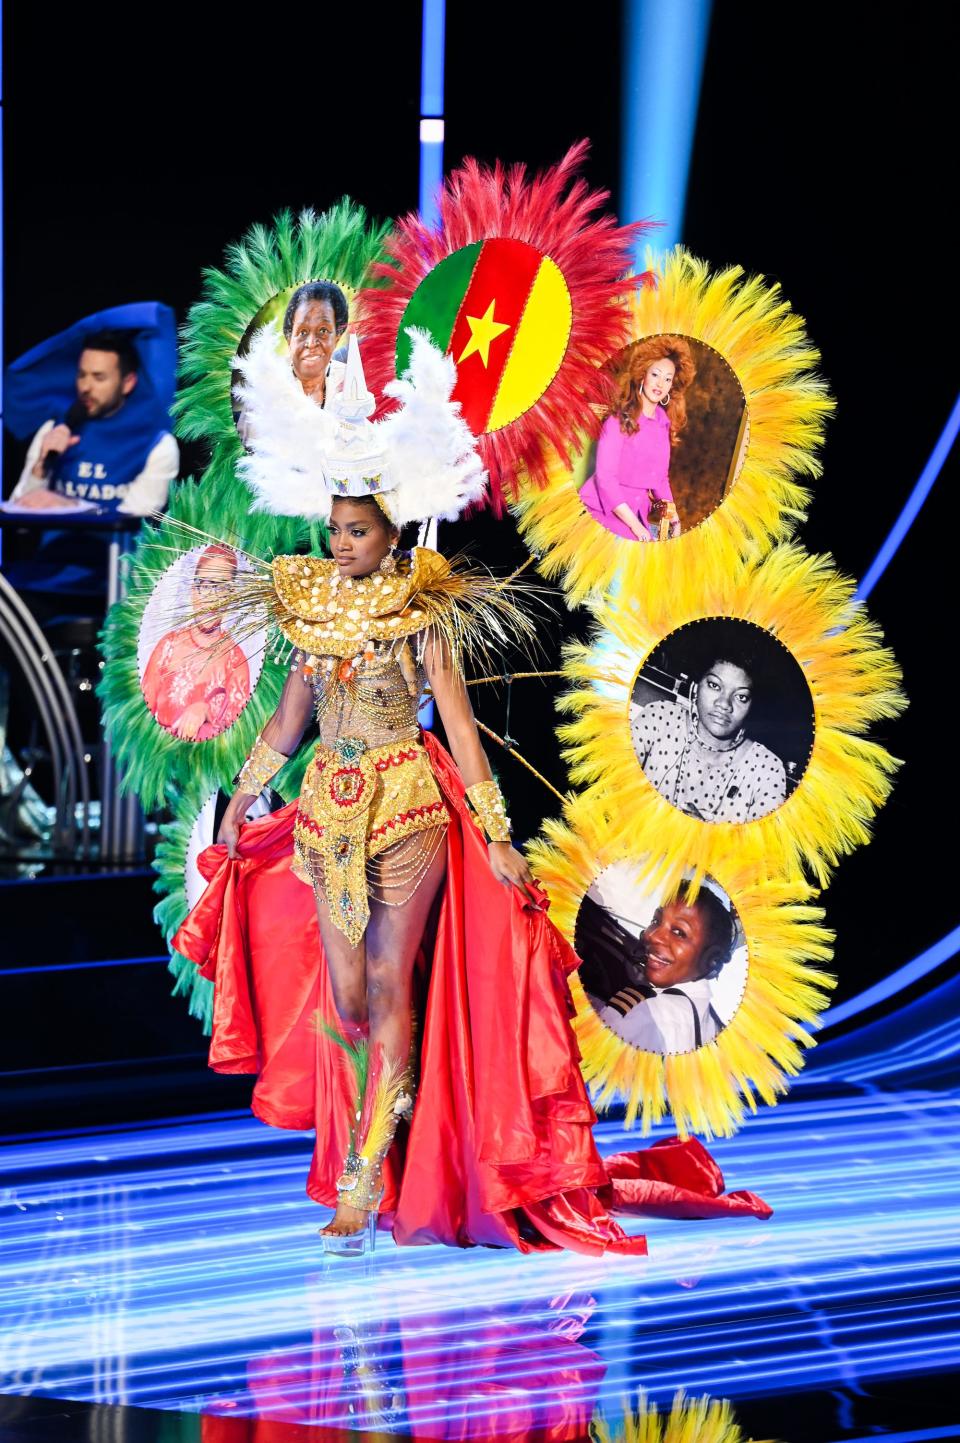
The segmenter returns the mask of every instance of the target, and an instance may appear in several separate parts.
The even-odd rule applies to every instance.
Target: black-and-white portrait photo
[[[575,930],[575,946],[582,963],[578,974],[588,997],[603,1023],[627,1043],[639,1049],[664,1055],[689,1052],[710,1044],[731,1021],[742,1001],[748,970],[747,949],[740,921],[728,895],[713,878],[707,877],[697,890],[685,882],[670,895],[644,881],[638,862],[618,862],[605,869],[592,884],[580,905]]]
[[[699,619],[673,631],[657,646],[639,672],[632,693],[629,718],[633,746],[643,771],[658,793],[684,813],[704,821],[746,823],[769,815],[785,801],[806,770],[815,737],[813,700],[801,667],[784,645],[765,629],[740,618]]]

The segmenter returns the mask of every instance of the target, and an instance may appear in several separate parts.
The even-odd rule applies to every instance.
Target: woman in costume
[[[382,495],[335,498],[328,527],[333,560],[310,569],[311,588],[321,578],[322,611],[342,625],[357,613],[357,624],[342,647],[333,626],[317,645],[316,659],[297,659],[278,706],[242,772],[218,836],[234,858],[243,817],[264,786],[296,750],[314,713],[321,738],[302,785],[294,830],[294,872],[315,891],[320,934],[340,1026],[352,1044],[366,1046],[375,1076],[389,1107],[383,1118],[362,1119],[361,1134],[381,1126],[382,1143],[349,1154],[338,1187],[338,1210],[324,1236],[351,1236],[375,1215],[382,1193],[381,1164],[399,1117],[412,1106],[411,1019],[413,966],[447,865],[445,841],[448,814],[421,738],[416,714],[424,682],[432,690],[467,797],[487,836],[489,864],[494,877],[536,900],[526,862],[512,846],[504,805],[479,739],[462,676],[453,663],[445,615],[415,611],[387,637],[378,636],[378,616],[401,609],[426,570],[437,568],[441,558],[418,547],[411,557],[396,557],[399,534]]]
[[[210,885],[173,942],[215,985],[210,1065],[222,1071],[258,1073],[252,1110],[273,1125],[317,1129],[308,1193],[337,1211],[323,1238],[330,1252],[361,1252],[382,1219],[398,1241],[644,1252],[644,1240],[625,1236],[608,1209],[651,1204],[705,1213],[769,1211],[748,1193],[721,1199],[716,1168],[688,1162],[691,1144],[677,1144],[678,1184],[663,1153],[650,1169],[634,1156],[600,1160],[572,1028],[566,976],[578,959],[545,916],[544,900],[510,841],[505,807],[478,740],[462,677],[466,653],[532,629],[506,589],[422,546],[398,556],[397,531],[411,520],[453,516],[482,495],[485,480],[471,435],[451,401],[456,369],[422,334],[414,333],[409,377],[387,388],[405,404],[375,426],[354,339],[337,400],[322,409],[308,399],[269,334],[255,341],[244,361],[243,399],[252,419],[253,450],[243,466],[260,503],[278,512],[329,521],[333,559],[283,555],[239,575],[233,610],[248,609],[251,630],[263,625],[263,608],[295,651],[281,701],[243,767],[224,822],[222,845],[208,849],[198,864]],[[321,734],[298,799],[271,816],[241,827],[242,814],[294,748],[313,711]],[[416,726],[419,694],[429,678],[457,760]]]
[[[641,705],[630,703],[630,722],[633,744],[643,770],[659,794],[688,815],[714,822],[749,822],[768,815],[786,799],[786,770],[780,757],[747,734],[747,722],[755,700],[757,662],[736,645],[726,645],[701,671],[691,690],[689,706],[675,700],[664,699]]]
[[[580,490],[581,501],[596,521],[617,535],[642,542],[680,535],[681,525],[669,481],[670,456],[687,421],[686,392],[697,374],[688,343],[681,337],[654,336],[633,346],[618,377],[617,405],[600,430],[595,471]]]

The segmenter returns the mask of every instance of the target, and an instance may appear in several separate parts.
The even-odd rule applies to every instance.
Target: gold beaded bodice
[[[443,577],[450,568],[436,553],[419,550],[394,573],[342,579],[333,563],[294,557],[274,561],[275,588],[288,613],[280,628],[305,654],[303,669],[311,684],[320,737],[302,784],[294,830],[294,872],[323,895],[333,923],[356,945],[366,928],[371,898],[390,906],[404,905],[425,876],[444,837],[448,814],[419,735],[417,712],[425,677],[419,663],[424,630],[438,614],[437,602],[417,605],[413,592],[417,579]]]
[[[314,664],[312,681],[316,716],[321,742],[332,748],[340,737],[358,738],[369,747],[416,739],[418,735],[418,703],[425,681],[422,669],[417,666],[410,645],[405,641],[367,643],[364,651],[352,658],[321,656],[308,660]]]

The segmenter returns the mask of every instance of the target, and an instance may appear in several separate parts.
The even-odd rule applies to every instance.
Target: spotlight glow
[[[712,0],[678,0],[668,5],[656,4],[651,0],[628,0],[623,9],[622,94],[620,215],[624,223],[651,217],[664,223],[656,243],[666,251],[680,241]]]

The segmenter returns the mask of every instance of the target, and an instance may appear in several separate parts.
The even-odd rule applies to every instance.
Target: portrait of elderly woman
[[[761,628],[737,619],[713,618],[692,623],[670,635],[653,653],[637,678],[630,707],[630,724],[633,746],[643,771],[661,796],[690,816],[710,822],[750,822],[766,816],[780,806],[805,769],[813,743],[813,703],[801,669],[785,647]]]
[[[689,344],[680,336],[654,336],[628,349],[616,375],[618,388],[614,409],[603,423],[597,447],[596,468],[580,490],[580,499],[593,518],[614,534],[643,542],[677,536],[683,528],[670,485],[671,456],[687,423],[687,391],[697,374]]]
[[[330,281],[311,281],[296,287],[283,310],[282,332],[291,367],[304,393],[322,407],[343,384],[345,365],[335,354],[343,339],[349,322],[348,300],[340,287]],[[238,350],[239,357],[245,355],[255,335],[276,319],[283,296],[275,298],[260,310],[248,328]],[[239,378],[235,373],[235,421],[242,441],[247,445],[250,439],[250,422],[245,413],[237,385]]]

